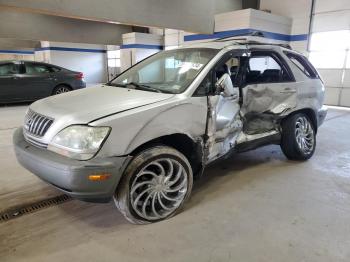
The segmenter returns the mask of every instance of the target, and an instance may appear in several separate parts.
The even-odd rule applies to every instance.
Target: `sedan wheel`
[[[119,209],[126,218],[133,223],[140,224],[154,222],[168,218],[176,214],[181,208],[190,195],[193,181],[192,174],[192,169],[188,161],[184,155],[172,148],[164,146],[158,146],[142,152],[133,159],[126,170],[116,192],[114,200]]]
[[[53,93],[55,95],[61,94],[64,93],[71,91],[71,90],[69,87],[65,86],[61,85],[63,86],[60,86],[56,87]]]

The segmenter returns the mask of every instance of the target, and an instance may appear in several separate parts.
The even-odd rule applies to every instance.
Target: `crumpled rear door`
[[[247,134],[257,134],[267,132],[276,128],[278,120],[282,116],[286,114],[296,107],[297,103],[297,90],[295,82],[287,67],[285,67],[285,63],[281,57],[277,56],[274,52],[263,51],[261,52],[252,52],[252,56],[250,57],[247,65],[246,80],[247,84],[242,86],[242,105],[241,112],[244,123],[243,131]]]
[[[245,121],[244,130],[247,134],[253,134],[265,132],[274,129],[276,124],[275,122],[278,118],[286,113],[291,109],[296,107],[297,95],[297,91],[294,84],[288,83],[270,83],[266,84],[259,84],[249,85],[243,88],[243,102],[241,111]]]

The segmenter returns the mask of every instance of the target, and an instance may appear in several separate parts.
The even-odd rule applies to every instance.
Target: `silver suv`
[[[316,134],[326,115],[327,109],[323,106],[324,94],[324,85],[317,72],[307,59],[298,53],[282,46],[248,41],[224,39],[161,52],[146,59],[132,67],[105,85],[50,97],[33,103],[28,110],[23,127],[18,129],[14,135],[15,150],[19,162],[37,176],[69,195],[85,201],[104,202],[113,198],[117,207],[130,222],[141,224],[153,222],[168,218],[178,213],[190,196],[194,178],[199,177],[206,166],[213,161],[228,156],[232,153],[250,150],[269,144],[279,144],[288,159],[297,160],[307,160],[313,155],[316,145]]]

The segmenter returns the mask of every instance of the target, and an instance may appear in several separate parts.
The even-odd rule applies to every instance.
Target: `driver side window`
[[[233,85],[237,84],[236,83],[238,72],[240,64],[240,60],[239,57],[231,57],[227,59],[226,59],[217,65],[215,69],[215,82],[219,80],[225,73],[229,74],[230,77]]]
[[[226,73],[230,76],[233,86],[236,86],[237,84],[239,68],[240,68],[240,57],[226,56],[226,58],[225,58],[218,63],[208,74],[204,79],[197,89],[193,95],[194,96],[199,96],[214,95],[216,90],[215,89],[215,83]]]

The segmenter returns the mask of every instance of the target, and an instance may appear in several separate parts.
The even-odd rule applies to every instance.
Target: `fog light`
[[[92,175],[89,175],[89,180],[94,181],[102,181],[106,180],[110,178],[111,174],[96,174]]]

